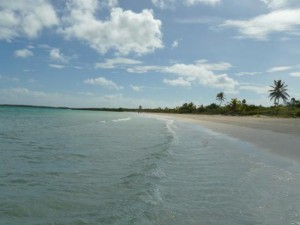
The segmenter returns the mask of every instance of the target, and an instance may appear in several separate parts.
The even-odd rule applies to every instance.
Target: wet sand
[[[186,122],[194,124],[198,124],[211,130],[220,133],[251,143],[257,146],[280,155],[294,160],[300,163],[300,118],[281,118],[259,117],[224,116],[216,115],[203,115],[181,114],[152,114],[152,115]]]

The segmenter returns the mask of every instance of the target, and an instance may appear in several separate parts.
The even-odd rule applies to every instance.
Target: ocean
[[[300,225],[300,165],[290,160],[282,158],[248,143],[209,130],[199,125],[164,119],[146,114],[86,111],[17,107],[0,107],[0,225],[107,225],[111,224],[118,225],[132,224],[141,225],[267,225]]]

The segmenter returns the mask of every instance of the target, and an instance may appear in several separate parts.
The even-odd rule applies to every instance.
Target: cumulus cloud
[[[34,55],[33,52],[29,51],[31,50],[25,49],[19,49],[21,50],[16,50],[14,53],[15,56],[21,58],[26,58],[30,57]]]
[[[260,40],[267,40],[268,36],[273,33],[286,33],[291,34],[297,30],[300,24],[300,9],[281,9],[283,10],[278,10],[270,12],[270,13],[258,16],[249,20],[228,20],[220,26],[223,27],[230,27],[238,29],[240,34],[239,38],[250,38]]]
[[[15,38],[19,37],[36,38],[43,29],[52,27],[59,24],[59,20],[53,7],[48,1],[44,0],[15,0],[13,1],[0,1],[0,39],[9,41]]]
[[[49,55],[52,60],[57,61],[62,63],[66,63],[68,61],[66,57],[59,51],[61,50],[57,48],[53,48],[55,49],[50,50]]]
[[[86,84],[97,85],[101,86],[105,88],[119,90],[123,89],[123,87],[118,85],[112,81],[111,80],[107,80],[107,79],[103,77],[99,77],[97,78],[87,79],[83,82]]]
[[[98,51],[99,53],[104,54],[110,50],[114,50],[117,54],[126,55],[133,53],[140,55],[149,53],[163,47],[161,28],[161,20],[155,19],[152,11],[145,9],[140,13],[136,13],[130,10],[124,10],[120,8],[112,8],[108,20],[101,20],[96,17],[97,8],[99,8],[97,0],[71,0],[68,5],[68,15],[64,19],[64,26],[60,31],[67,39],[75,38],[85,42],[92,48]]]
[[[141,64],[141,61],[131,59],[127,58],[114,58],[112,59],[106,59],[104,63],[97,63],[95,64],[95,68],[99,68],[112,69],[117,67],[120,66],[132,65]]]
[[[173,86],[189,87],[191,86],[191,83],[183,78],[181,77],[179,77],[179,78],[171,80],[167,79],[165,79],[162,81],[166,84]]]
[[[178,87],[179,86],[187,86],[193,83],[199,83],[206,86],[218,88],[221,88],[225,90],[234,90],[238,83],[238,82],[231,78],[225,73],[220,74],[216,74],[217,71],[225,71],[231,68],[233,66],[230,64],[225,62],[215,63],[210,63],[206,60],[197,60],[194,64],[190,64],[176,63],[170,66],[139,66],[128,69],[127,68],[127,72],[138,73],[145,73],[150,71],[154,71],[162,73],[168,73],[177,75],[178,79],[173,80],[169,80],[165,79],[163,82],[174,86],[176,83]]]
[[[289,70],[293,68],[289,66],[281,66],[279,67],[273,67],[268,69],[267,72],[271,73],[278,72],[288,71]]]
[[[221,70],[221,68],[227,68],[230,66],[226,63],[215,64],[201,63],[197,63],[193,64],[175,64],[171,66],[165,68],[164,71],[170,73],[178,75],[179,77],[186,78],[187,81],[192,82],[197,82],[203,85],[212,87],[221,88],[227,90],[231,90],[235,88],[238,83],[238,82],[231,78],[226,74],[225,73],[221,74],[215,74],[214,70],[215,71]]]

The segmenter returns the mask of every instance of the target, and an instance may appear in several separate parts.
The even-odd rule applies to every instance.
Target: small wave
[[[111,121],[113,122],[121,122],[128,121],[132,119],[131,117],[127,117],[125,118],[115,119]]]
[[[175,128],[174,124],[174,120],[166,120],[166,127],[169,132],[175,137],[176,137],[176,133],[174,128]]]
[[[141,200],[146,203],[152,205],[157,205],[162,203],[163,201],[163,199],[160,192],[159,188],[156,186],[153,190],[149,190],[145,195],[141,196]]]
[[[166,124],[165,126],[170,138],[171,139],[173,144],[177,145],[178,143],[178,137],[176,131],[177,126],[174,124],[174,120],[170,120],[166,119],[167,120],[164,120]],[[168,153],[172,155],[172,152],[170,148],[168,149]]]
[[[103,121],[99,121],[99,123],[106,123],[106,121],[104,119]]]
[[[155,169],[151,171],[149,172],[151,173],[146,174],[150,177],[156,178],[160,178],[160,179],[166,176],[166,174],[161,170],[157,168]]]
[[[151,115],[146,115],[143,117],[149,118],[153,118],[157,120],[162,121],[166,124],[167,131],[172,134],[172,136],[176,137],[177,136],[176,133],[175,129],[178,127],[174,124],[174,120],[172,119],[162,117],[158,117]]]

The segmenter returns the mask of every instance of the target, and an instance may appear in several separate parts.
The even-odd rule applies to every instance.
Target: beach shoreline
[[[209,129],[215,132],[224,134],[237,139],[248,142],[256,146],[267,150],[283,157],[291,159],[300,163],[300,118],[282,118],[260,117],[255,117],[245,116],[247,117],[235,116],[209,115],[182,114],[151,113],[152,116],[167,119],[171,119],[199,125]]]

